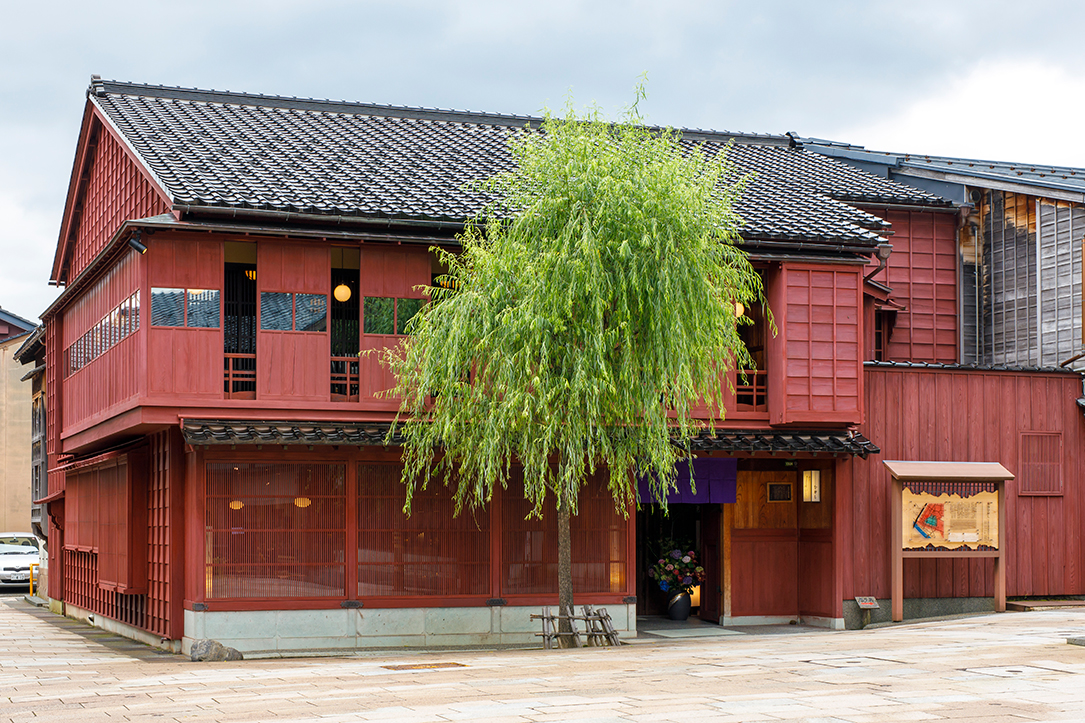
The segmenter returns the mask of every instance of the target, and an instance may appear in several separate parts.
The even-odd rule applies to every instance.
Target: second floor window
[[[151,291],[151,325],[162,327],[219,328],[220,322],[220,290],[172,288],[154,287]]]
[[[327,309],[326,296],[322,294],[312,294],[281,292],[260,292],[260,329],[267,331],[287,331],[322,332],[326,331]]]
[[[368,334],[391,335],[405,335],[408,323],[421,309],[426,300],[417,298],[365,297],[364,304],[364,322],[363,333]]]

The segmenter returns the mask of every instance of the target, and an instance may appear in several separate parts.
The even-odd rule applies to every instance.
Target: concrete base
[[[735,626],[783,625],[798,623],[799,615],[793,616],[721,616],[719,624],[726,627]]]
[[[98,615],[81,608],[55,600],[50,600],[50,611],[73,619],[82,621],[106,631],[144,644],[158,649],[176,653],[180,651],[180,641],[171,641],[149,632],[120,622],[104,616]]]
[[[802,624],[818,627],[822,627],[834,630],[845,630],[845,618],[836,618],[817,616],[804,615],[801,619]]]
[[[530,615],[542,613],[540,607],[495,606],[486,607],[236,611],[184,611],[184,635],[181,651],[188,655],[195,640],[212,639],[252,657],[296,654],[305,651],[346,651],[354,649],[512,646],[541,646],[541,620],[530,620]],[[636,637],[636,604],[596,606],[607,609],[620,636]]]
[[[993,597],[969,597],[967,598],[906,598],[903,602],[903,620],[913,620],[963,614],[995,611],[995,601]],[[861,629],[867,624],[892,622],[891,599],[878,599],[879,609],[861,610],[854,599],[843,600],[844,625],[848,630]],[[865,619],[866,612],[870,612],[869,619]]]

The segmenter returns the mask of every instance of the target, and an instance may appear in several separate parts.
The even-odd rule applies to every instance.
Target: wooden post
[[[1006,482],[1003,480],[998,483],[998,555],[995,559],[994,566],[994,586],[995,608],[997,612],[1006,612],[1006,576],[1005,553],[1006,546],[1005,535],[1005,492]]]
[[[722,528],[721,533],[720,577],[722,592],[722,616],[720,620],[721,625],[730,624],[732,615],[732,538],[731,533],[734,522],[734,504],[723,504],[723,512],[721,519]]]
[[[902,482],[894,475],[892,481],[890,512],[891,588],[891,617],[893,622],[901,622],[903,618],[903,541],[902,518]]]

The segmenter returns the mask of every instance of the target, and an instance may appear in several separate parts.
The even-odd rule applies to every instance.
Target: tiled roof
[[[327,422],[212,420],[184,419],[181,426],[185,442],[194,445],[227,445],[250,444],[288,445],[384,445],[390,428],[390,422]],[[848,454],[863,456],[880,450],[858,432],[794,432],[717,430],[714,436],[705,432],[690,441],[694,451],[813,453]],[[402,445],[403,439],[398,433],[391,444]]]
[[[1069,366],[1017,366],[1000,364],[996,365],[984,365],[972,363],[940,363],[897,361],[866,361],[863,366],[873,368],[932,369],[937,370],[968,371],[1022,372],[1037,373],[1055,373],[1082,374],[1083,372]]]
[[[196,445],[272,444],[277,445],[301,444],[306,445],[384,445],[390,427],[389,423],[377,423],[272,421],[206,420],[184,419],[181,428],[186,443]],[[402,444],[402,438],[398,434],[393,441],[397,444]]]
[[[1002,184],[1029,186],[1050,191],[1085,195],[1085,168],[987,160],[909,153],[902,153],[868,150],[862,146],[818,139],[803,139],[803,143],[818,152],[863,162],[884,164],[906,175],[910,172],[924,176],[969,183],[969,185],[979,187]]]
[[[94,80],[88,94],[172,198],[174,207],[188,212],[253,214],[288,213],[351,219],[395,220],[458,225],[479,211],[487,199],[477,192],[463,190],[464,183],[512,168],[506,144],[511,134],[540,120],[531,117],[419,109],[173,88]],[[747,240],[806,241],[868,248],[880,240],[873,230],[886,224],[843,203],[857,201],[946,207],[947,202],[929,193],[863,172],[829,158],[790,146],[789,136],[683,131],[684,143],[701,145],[708,153],[718,152],[729,140],[736,143],[729,157],[739,172],[756,174],[737,209],[746,221],[742,234]]]
[[[846,454],[857,455],[864,458],[869,454],[876,454],[880,452],[879,448],[863,435],[853,431],[832,432],[816,431],[770,431],[762,430],[746,431],[716,430],[715,435],[705,432],[692,440],[691,447],[696,451],[754,452],[781,453]]]

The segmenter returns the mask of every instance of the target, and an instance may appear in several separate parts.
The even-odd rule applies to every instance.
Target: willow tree
[[[576,514],[578,493],[588,477],[600,470],[618,510],[627,515],[636,498],[636,476],[647,476],[659,501],[675,483],[675,461],[690,454],[684,441],[714,421],[694,418],[695,409],[723,409],[722,377],[736,361],[747,369],[753,363],[737,332],[736,302],[747,304],[761,296],[761,281],[735,242],[739,220],[732,207],[741,190],[722,157],[682,144],[678,132],[643,127],[635,103],[619,123],[605,122],[596,109],[579,116],[570,106],[563,118],[547,114],[540,128],[518,132],[508,143],[516,168],[477,184],[497,201],[465,228],[460,255],[436,250],[449,271],[430,292],[432,301],[412,320],[405,344],[389,360],[397,379],[408,513],[413,491],[437,480],[452,487],[457,511],[487,505],[497,484],[505,488],[512,466],[522,465],[525,495],[537,516],[552,504],[558,516],[559,610],[572,614],[570,517]]]

